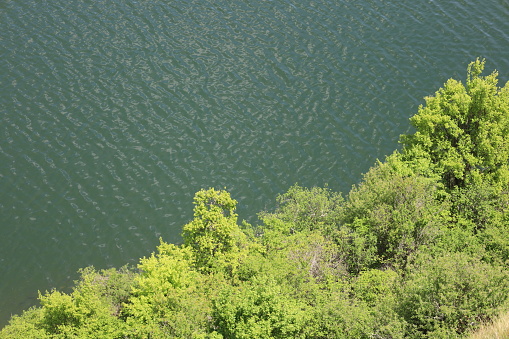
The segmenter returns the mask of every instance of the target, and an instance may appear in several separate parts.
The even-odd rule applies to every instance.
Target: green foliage
[[[415,134],[402,136],[401,140],[405,147],[405,154],[407,158],[427,158],[434,165],[436,170],[442,177],[444,182],[449,188],[484,181],[505,185],[509,183],[509,143],[507,137],[509,130],[509,83],[502,88],[497,87],[498,79],[498,73],[494,72],[484,77],[480,75],[484,69],[485,61],[477,60],[469,64],[466,85],[456,80],[450,79],[436,92],[434,96],[425,98],[426,105],[419,107],[418,113],[409,120],[417,130]]]
[[[212,188],[208,190],[202,190],[196,193],[194,199],[194,219],[189,223],[183,227],[182,235],[184,240],[184,244],[192,249],[196,258],[196,263],[202,270],[209,271],[213,270],[218,267],[235,266],[235,260],[238,257],[241,245],[245,237],[237,224],[237,215],[235,212],[237,201],[231,198],[229,193],[225,191],[218,191]]]
[[[102,299],[107,303],[112,314],[116,316],[123,316],[123,311],[124,305],[129,299],[136,275],[135,272],[126,266],[116,269],[113,268],[97,271],[92,267],[88,267],[80,270],[81,278],[77,285],[73,294],[75,298],[82,299],[84,303],[93,295]]]
[[[342,280],[347,274],[347,269],[337,245],[330,239],[315,231],[308,231],[280,237],[277,248],[271,247],[272,249],[265,254],[264,259],[257,268],[258,275],[267,275],[275,277],[281,283],[292,287],[292,295],[298,298],[306,299],[310,290],[314,289],[314,285],[320,286],[331,281]]]
[[[289,227],[285,232],[291,232],[317,229],[325,232],[329,232],[337,228],[339,215],[341,212],[341,208],[343,201],[341,194],[333,192],[326,187],[324,188],[314,187],[309,189],[294,185],[285,193],[277,197],[278,207],[274,213],[263,213],[260,215],[261,219],[266,220],[273,218],[277,218],[283,222]]]
[[[86,315],[76,305],[71,295],[64,294],[58,291],[53,291],[50,293],[46,293],[45,295],[39,294],[39,298],[43,309],[43,323],[48,333],[57,333],[68,332],[70,328],[80,326],[80,318]]]
[[[123,303],[127,300],[132,284],[134,273],[125,267],[118,270],[113,269],[97,271],[90,267],[81,271],[81,279],[76,282],[76,286],[71,294],[62,293],[56,290],[39,295],[41,307],[32,309],[26,312],[20,317],[14,317],[9,325],[1,333],[1,338],[120,338],[124,337],[125,331],[124,323],[120,316],[122,312]]]
[[[319,293],[314,294],[312,313],[312,319],[306,334],[306,338],[405,338],[405,323],[397,314],[393,308],[393,303],[394,295],[390,294],[377,296],[376,298],[384,298],[383,302],[378,303],[376,306],[372,306],[368,303],[356,297],[352,284],[346,281],[329,283],[326,288],[322,288]]]
[[[191,248],[165,243],[161,239],[161,244],[157,247],[158,253],[154,253],[148,258],[141,259],[138,267],[141,273],[136,276],[131,298],[126,306],[128,317],[127,321],[130,326],[137,329],[138,336],[143,337],[147,335],[151,336],[187,338],[202,332],[201,328],[205,326],[205,317],[208,311],[209,304],[199,287],[206,281],[194,268],[194,258]]]
[[[401,267],[405,265],[408,258],[422,246],[426,246],[431,243],[439,231],[440,226],[446,220],[448,208],[440,197],[439,186],[435,179],[416,174],[412,175],[405,175],[400,169],[402,165],[399,157],[396,153],[384,163],[379,163],[365,175],[362,183],[352,189],[348,197],[343,216],[343,227],[350,227],[357,236],[351,238],[366,252],[370,254],[366,262],[360,264],[360,269],[372,266],[391,265]]]
[[[295,235],[288,238],[288,242],[292,244],[285,253],[286,255],[284,259],[290,264],[294,266],[293,276],[297,277],[300,276],[303,282],[311,281],[319,283],[323,282],[340,280],[347,275],[347,269],[340,251],[337,245],[330,239],[317,232],[307,232]],[[291,276],[286,279],[292,281]],[[296,285],[297,289],[301,286]]]
[[[362,272],[361,272],[355,280],[353,287],[354,292],[357,297],[372,306],[374,306],[383,302],[390,302],[394,303],[394,299],[395,291],[395,287],[397,284],[398,274],[392,270],[387,270],[383,271],[378,269],[374,269]]]
[[[10,338],[15,339],[19,338],[34,339],[47,339],[53,337],[43,328],[42,309],[40,308],[31,308],[31,309],[24,311],[21,316],[15,315],[10,319],[9,324],[0,331],[0,338]]]
[[[82,275],[72,294],[68,295],[55,291],[40,296],[43,313],[44,325],[49,333],[61,334],[65,337],[70,336],[81,338],[99,337],[118,338],[122,336],[124,329],[123,322],[118,316],[121,312],[123,303],[126,299],[132,284],[134,274],[126,268],[119,270],[111,269],[98,272],[92,268],[88,268],[81,271]]]
[[[306,305],[291,299],[281,285],[269,277],[260,277],[239,286],[231,286],[224,288],[219,296],[213,303],[213,328],[226,338],[234,339],[291,338],[302,338],[308,317]]]
[[[506,190],[502,190],[486,183],[472,185],[454,190],[451,196],[452,206],[451,210],[454,218],[454,223],[453,230],[457,233],[464,233],[470,235],[470,244],[476,246],[475,250],[479,252],[484,252],[484,259],[489,262],[507,263],[509,259],[509,221],[507,213],[509,205],[509,197]]]
[[[400,313],[414,329],[413,337],[435,336],[442,332],[456,336],[464,333],[473,326],[477,326],[484,321],[491,318],[507,305],[509,282],[509,273],[501,267],[492,266],[466,254],[461,253],[449,253],[437,258],[431,258],[424,254],[420,261],[408,270],[408,274],[401,290],[401,301],[398,307]]]

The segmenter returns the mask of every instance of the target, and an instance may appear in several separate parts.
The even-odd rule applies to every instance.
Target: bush
[[[287,227],[286,232],[297,232],[307,230],[319,230],[323,233],[327,234],[336,229],[339,224],[339,218],[341,214],[342,205],[344,200],[340,194],[333,192],[327,188],[314,187],[310,189],[294,185],[285,193],[277,197],[277,207],[275,212],[271,213],[260,213],[261,220],[269,220],[272,218],[276,218],[282,221]]]
[[[227,338],[234,339],[302,338],[309,317],[306,305],[289,297],[283,286],[279,284],[272,278],[265,276],[258,276],[253,281],[244,283],[237,287],[228,286],[223,289],[219,296],[213,303],[213,329]]]
[[[404,267],[409,257],[421,247],[431,245],[448,216],[448,205],[441,197],[440,184],[433,178],[429,178],[416,174],[407,174],[410,169],[404,169],[399,157],[396,153],[384,163],[379,163],[366,174],[361,184],[355,187],[350,191],[344,210],[342,228],[351,228],[355,234],[350,237],[359,242],[365,252],[370,253],[369,258],[373,263],[366,262],[367,266],[361,266],[360,269],[385,266]]]
[[[509,284],[509,273],[503,268],[485,263],[464,253],[450,253],[433,259],[423,254],[419,261],[408,269],[408,274],[403,284],[400,296],[399,313],[410,324],[415,337],[422,337],[436,335],[444,331],[458,335],[465,333],[480,324],[493,318],[507,305]]]

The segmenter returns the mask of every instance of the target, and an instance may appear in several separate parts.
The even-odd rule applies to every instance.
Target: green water
[[[399,135],[410,131],[408,118],[415,113],[424,96],[432,93],[450,77],[464,79],[467,63],[479,56],[488,58],[487,69],[500,69],[500,78],[507,82],[509,71],[509,8],[507,1],[347,1],[231,1],[122,1],[2,0],[0,8],[0,327],[11,315],[36,303],[37,290],[69,288],[78,268],[91,265],[101,268],[131,263],[154,250],[160,236],[169,241],[179,241],[180,227],[192,218],[192,197],[199,188],[226,187],[239,202],[239,216],[256,223],[255,212],[274,206],[274,197],[296,182],[304,186],[327,185],[345,193],[373,163],[396,149]]]

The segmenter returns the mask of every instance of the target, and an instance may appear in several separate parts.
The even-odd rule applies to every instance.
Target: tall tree
[[[425,98],[425,105],[419,107],[417,114],[410,119],[412,124],[417,130],[415,134],[401,136],[401,141],[404,146],[404,153],[407,158],[427,158],[442,177],[447,188],[462,187],[470,183],[477,183],[487,180],[491,183],[505,185],[509,183],[509,107],[509,82],[502,88],[497,87],[499,74],[495,71],[487,76],[481,76],[486,61],[478,59],[468,65],[466,86],[458,80],[450,79],[432,96]]]
[[[195,255],[197,264],[199,268],[206,271],[218,266],[228,266],[239,249],[239,243],[244,235],[237,224],[237,215],[235,212],[237,201],[231,198],[228,192],[211,188],[208,190],[201,190],[195,194],[194,201],[194,219],[183,227],[182,235],[184,240],[185,245],[191,247]]]

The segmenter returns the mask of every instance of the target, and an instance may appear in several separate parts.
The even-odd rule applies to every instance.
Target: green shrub
[[[435,258],[423,255],[417,263],[408,269],[408,273],[402,287],[400,294],[399,312],[402,316],[411,326],[415,337],[423,337],[442,332],[453,333],[460,335],[497,315],[506,306],[509,295],[509,273],[503,268],[485,263],[464,253],[451,253]]]
[[[368,260],[360,269],[385,266],[404,267],[409,257],[422,246],[428,246],[432,244],[440,229],[448,217],[448,205],[440,196],[439,185],[434,178],[428,178],[417,174],[409,175],[400,168],[404,166],[396,153],[384,163],[379,163],[366,174],[361,184],[352,188],[345,206],[342,220],[343,224],[342,228],[351,229],[354,234],[350,237],[358,243],[353,248],[361,247],[365,252],[370,253]]]
[[[261,220],[269,220],[273,218],[280,220],[287,226],[286,233],[291,232],[297,232],[305,230],[320,230],[322,233],[327,234],[336,229],[339,223],[343,201],[341,194],[333,192],[327,188],[314,187],[310,189],[294,185],[286,193],[282,194],[277,197],[277,207],[275,212],[271,213],[260,213]]]
[[[270,277],[264,276],[258,276],[252,281],[246,282],[238,286],[227,286],[223,288],[219,296],[213,303],[213,329],[227,338],[232,339],[295,338],[303,338],[304,329],[309,318],[306,305],[289,297],[283,286]]]

